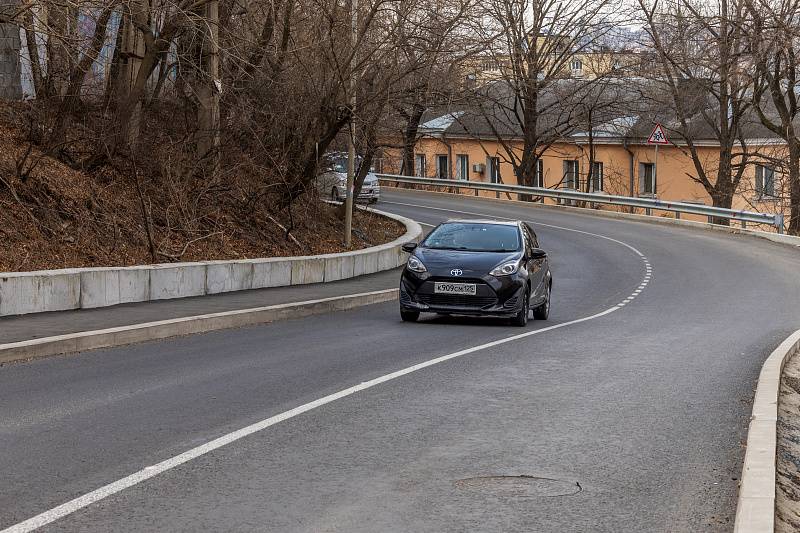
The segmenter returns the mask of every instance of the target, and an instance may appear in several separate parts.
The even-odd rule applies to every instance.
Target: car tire
[[[545,302],[533,309],[533,315],[536,320],[547,320],[549,316],[550,309],[551,295],[551,284],[548,284],[546,298]]]
[[[525,327],[528,322],[530,291],[528,288],[525,293],[525,297],[523,301],[523,304],[521,309],[511,320],[512,325],[519,327]]]
[[[420,311],[406,310],[401,309],[400,313],[402,321],[407,322],[416,322],[420,315]]]

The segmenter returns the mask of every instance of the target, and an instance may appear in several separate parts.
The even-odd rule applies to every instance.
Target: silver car
[[[346,197],[347,165],[347,154],[341,155],[337,153],[326,158],[327,164],[325,169],[320,176],[319,181],[320,190],[324,194],[330,194],[330,198],[335,201],[343,201]],[[380,187],[378,179],[374,172],[371,169],[365,177],[363,185],[357,200],[370,203],[376,203],[380,198]],[[356,168],[360,162],[360,158],[357,159]]]

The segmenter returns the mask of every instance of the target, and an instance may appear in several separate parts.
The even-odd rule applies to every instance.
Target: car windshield
[[[422,244],[425,248],[485,252],[507,252],[518,251],[521,245],[519,230],[516,226],[495,224],[477,223],[446,223],[435,228]]]
[[[348,169],[348,160],[347,156],[337,156],[339,155],[329,158],[330,164],[330,168],[334,171],[338,173],[347,173]],[[357,171],[358,169],[363,159],[364,158],[360,156],[356,156],[355,166]],[[375,171],[374,163],[370,168],[371,173]]]

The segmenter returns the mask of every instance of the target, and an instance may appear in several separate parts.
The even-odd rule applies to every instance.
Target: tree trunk
[[[734,194],[732,189],[728,187],[720,187],[718,184],[714,191],[710,194],[712,198],[712,205],[715,207],[719,207],[727,209],[731,209]],[[730,225],[730,219],[719,217],[710,217],[710,221],[712,224],[725,225]]]
[[[139,0],[134,0],[126,11],[123,19],[124,23],[121,49],[120,80],[117,97],[117,120],[118,130],[112,142],[111,153],[115,152],[121,144],[134,145],[138,139],[141,115],[141,102],[147,75],[144,80],[140,79],[145,72],[149,75],[149,67],[155,58],[147,57],[144,36],[134,23],[134,19],[147,20],[146,11],[147,7]],[[147,56],[152,56],[155,51],[147,51]]]
[[[403,132],[403,147],[402,166],[400,172],[402,175],[415,176],[415,149],[420,122],[425,111],[425,107],[419,103],[415,103],[411,112],[407,116],[407,122]]]
[[[33,7],[26,10],[24,17],[24,26],[26,37],[26,44],[30,60],[30,64],[35,95],[36,98],[46,98],[46,88],[40,60],[38,43],[36,39],[36,29],[34,21]]]
[[[20,72],[20,53],[21,45],[19,37],[19,25],[12,23],[0,23],[0,78],[0,98],[12,100],[18,100],[22,98],[22,90]],[[0,0],[0,14],[11,15],[17,10],[17,0]]]
[[[788,233],[791,235],[800,235],[800,139],[794,138],[789,140],[789,214]]]

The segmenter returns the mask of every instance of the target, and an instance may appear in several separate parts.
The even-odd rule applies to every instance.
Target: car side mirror
[[[410,242],[402,245],[401,249],[405,252],[410,253],[414,251],[418,245],[418,244],[414,242]]]
[[[545,259],[547,256],[547,252],[539,248],[535,248],[531,250],[530,255],[530,259],[536,260],[541,259]]]

